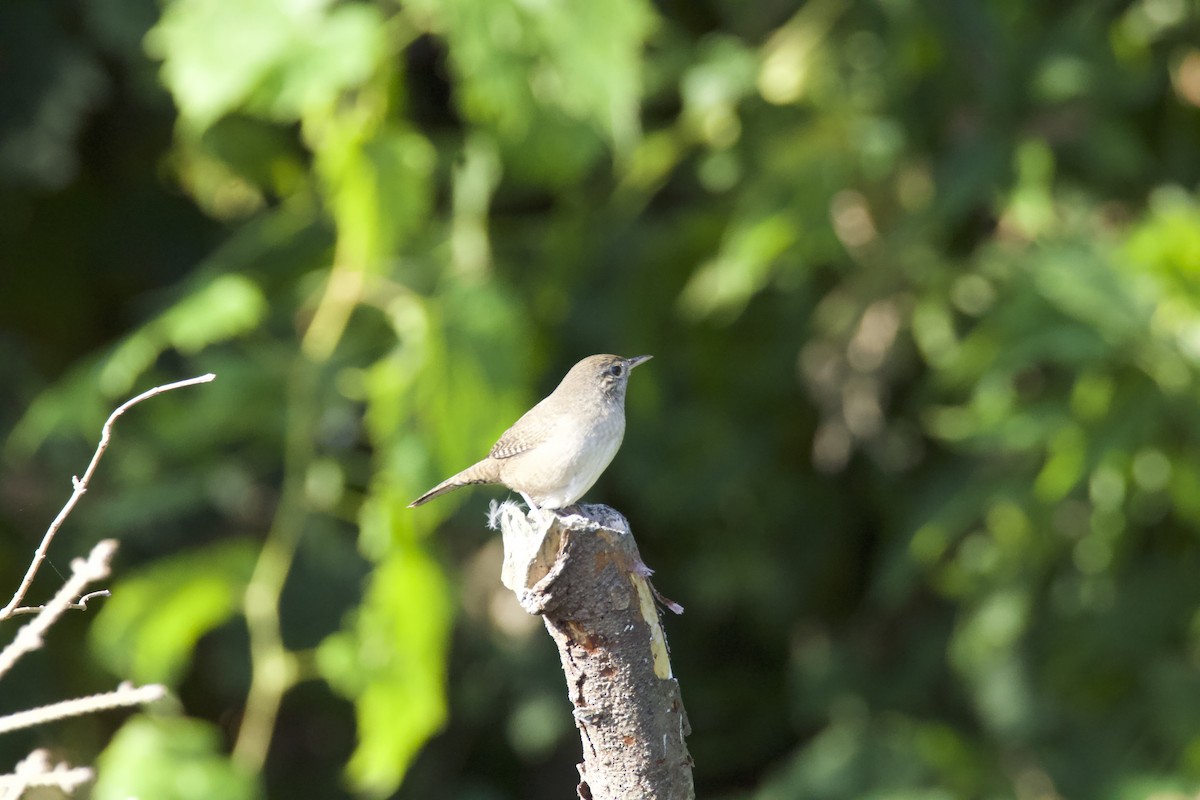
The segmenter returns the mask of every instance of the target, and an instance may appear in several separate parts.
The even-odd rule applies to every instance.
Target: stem
[[[291,568],[307,515],[304,493],[304,470],[311,461],[316,412],[314,398],[317,370],[305,360],[298,359],[289,387],[285,440],[283,488],[274,519],[245,592],[243,602],[248,631],[252,675],[245,710],[232,755],[234,761],[245,768],[257,772],[261,771],[265,762],[283,695],[298,681],[299,673],[295,657],[283,644],[279,612],[281,595]]]

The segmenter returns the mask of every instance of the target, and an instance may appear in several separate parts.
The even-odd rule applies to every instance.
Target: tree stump
[[[694,800],[692,761],[684,739],[691,731],[671,667],[656,598],[679,613],[682,609],[657,595],[649,581],[650,570],[643,564],[626,519],[616,511],[604,505],[581,505],[570,515],[543,511],[544,521],[534,514],[527,516],[511,501],[497,509],[505,552],[502,579],[528,613],[541,616],[559,651],[582,747],[578,796],[582,800]]]

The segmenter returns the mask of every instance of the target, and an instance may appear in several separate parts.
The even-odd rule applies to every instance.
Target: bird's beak
[[[627,362],[628,368],[632,370],[633,368],[646,361],[650,360],[654,356],[648,355],[642,355],[628,359]]]

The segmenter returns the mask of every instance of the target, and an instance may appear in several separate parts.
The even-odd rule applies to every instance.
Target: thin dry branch
[[[82,596],[75,602],[67,604],[66,610],[87,610],[87,604],[92,600],[101,597],[110,597],[112,593],[108,590],[97,590],[88,593]],[[10,616],[37,614],[46,609],[45,605],[38,606],[24,606],[13,609]]]
[[[193,378],[154,387],[125,402],[110,414],[102,429],[101,437],[97,448],[82,478],[72,476],[73,493],[46,532],[20,585],[10,601],[0,612],[0,621],[14,615],[24,599],[45,557],[53,538],[78,501],[86,491],[100,460],[107,448],[115,421],[131,407],[147,399],[172,390],[215,380],[215,374],[210,373]],[[82,600],[73,606],[69,601],[66,607],[78,607],[83,604]]]
[[[54,597],[34,618],[19,629],[16,636],[0,653],[0,676],[5,675],[22,655],[42,647],[44,633],[68,608],[90,583],[109,576],[109,563],[118,544],[113,540],[103,540],[94,546],[87,559],[74,559],[72,563],[72,573]]]
[[[52,764],[48,751],[41,749],[33,751],[18,763],[13,773],[0,776],[0,800],[18,800],[26,789],[44,787],[55,787],[68,794],[72,793],[78,786],[92,779],[94,775],[93,769],[86,767],[71,767],[64,763]]]
[[[120,405],[105,421],[97,448],[82,478],[72,476],[73,493],[45,533],[20,585],[10,601],[0,612],[0,621],[19,614],[34,614],[34,618],[19,629],[15,637],[0,653],[0,676],[5,675],[22,656],[41,647],[47,630],[69,609],[86,610],[89,600],[109,595],[107,589],[83,593],[90,583],[106,578],[110,573],[109,565],[117,546],[114,540],[104,540],[94,545],[87,559],[74,559],[71,565],[71,575],[46,605],[28,607],[20,605],[31,586],[57,532],[87,489],[110,440],[114,422],[128,409],[146,399],[174,389],[211,381],[216,375],[210,374],[155,387]],[[160,685],[135,686],[123,684],[114,691],[60,702],[0,717],[0,734],[55,720],[150,702],[165,696],[166,688]],[[86,767],[72,767],[64,763],[52,764],[47,750],[35,750],[19,763],[11,774],[0,775],[0,800],[17,800],[31,787],[56,787],[68,794],[94,777],[94,771]]]
[[[159,684],[150,684],[142,686],[136,686],[126,683],[121,685],[114,691],[63,701],[0,717],[0,734],[33,726],[56,720],[117,708],[139,705],[160,699],[166,695],[167,689]]]

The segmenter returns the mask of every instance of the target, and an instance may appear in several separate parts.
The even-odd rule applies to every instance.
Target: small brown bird
[[[462,486],[477,484],[502,484],[519,493],[535,514],[541,509],[560,509],[574,504],[595,483],[617,453],[622,442],[625,426],[624,404],[630,371],[652,357],[648,355],[627,358],[606,354],[587,357],[572,367],[555,390],[522,416],[497,441],[486,458],[442,482],[409,504],[412,508]]]

